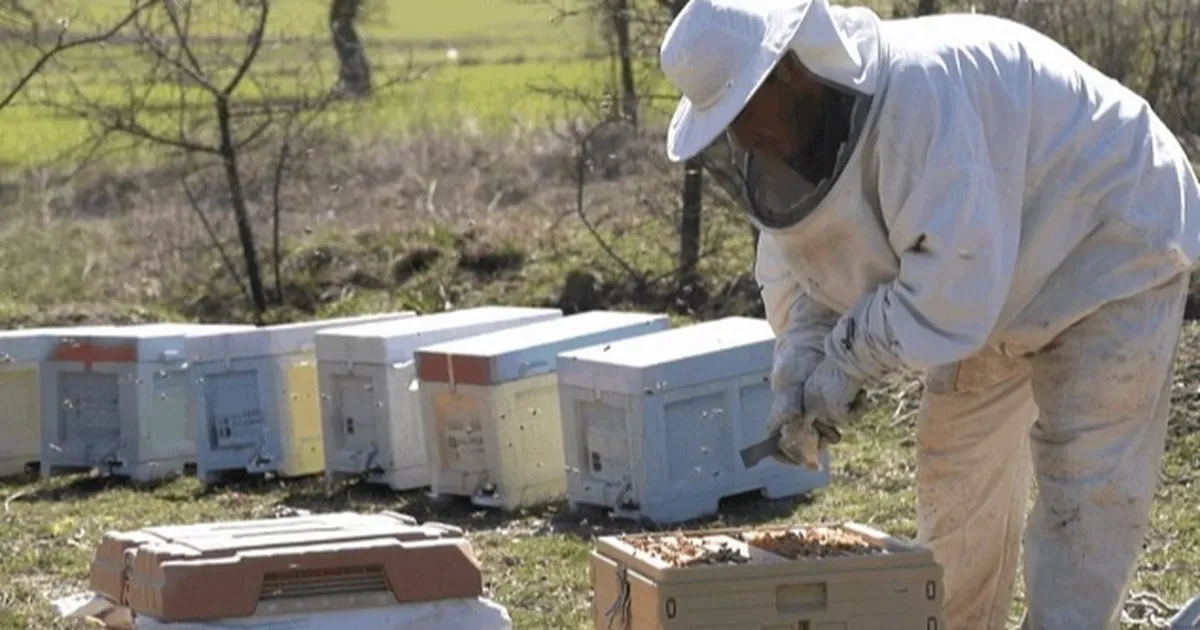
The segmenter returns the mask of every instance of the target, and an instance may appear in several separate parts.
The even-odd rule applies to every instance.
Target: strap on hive
[[[622,624],[617,628],[623,630],[629,628],[631,620],[631,607],[630,586],[627,575],[627,568],[623,565],[619,565],[616,572],[617,588],[617,598],[605,613],[608,630],[614,630],[614,623],[619,615]]]

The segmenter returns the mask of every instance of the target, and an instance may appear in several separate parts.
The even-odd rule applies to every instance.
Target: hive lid
[[[316,353],[319,361],[350,362],[376,364],[393,364],[411,361],[416,350],[428,345],[562,317],[560,309],[504,306],[486,306],[424,315],[395,321],[370,323],[322,330],[316,336]]]
[[[100,330],[74,329],[69,333],[57,337],[47,360],[55,361],[87,363],[122,363],[168,361],[175,362],[185,362],[185,343],[188,338],[209,335],[215,335],[242,330],[252,330],[253,326],[243,325],[173,323],[157,323]]]
[[[379,602],[382,594],[389,603],[405,603],[477,596],[482,595],[482,571],[460,529],[432,524],[418,525],[413,518],[387,512],[376,514],[343,513],[271,519],[146,528],[131,532],[107,532],[98,547],[91,568],[91,590],[139,613],[164,621],[195,621],[254,615],[265,601],[272,611],[282,607],[292,612],[354,606],[356,600]]]
[[[47,360],[59,339],[64,336],[86,334],[90,332],[104,332],[119,328],[111,326],[94,326],[73,328],[53,327],[0,331],[0,365],[20,363],[35,363]]]
[[[776,338],[767,320],[742,317],[728,317],[614,342],[605,346],[595,346],[562,353],[558,357],[559,382],[567,385],[636,395],[667,390],[770,370]]]
[[[607,311],[592,311],[562,318],[538,322],[509,329],[426,346],[417,351],[417,376],[424,381],[469,384],[495,384],[552,372],[556,369],[556,356],[562,352],[634,337],[670,328],[670,320],[666,315]]]
[[[194,336],[187,340],[186,355],[190,361],[198,363],[236,359],[277,356],[315,351],[315,335],[319,330],[369,323],[404,319],[416,316],[415,311],[400,311],[389,313],[292,323],[233,331],[218,335]]]

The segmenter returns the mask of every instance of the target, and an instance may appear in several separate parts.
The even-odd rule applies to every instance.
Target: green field
[[[503,130],[514,125],[540,125],[572,114],[569,107],[530,88],[540,86],[592,87],[611,70],[606,63],[588,60],[598,49],[582,18],[551,20],[561,12],[562,3],[521,0],[452,0],[406,7],[394,2],[370,2],[360,25],[377,83],[404,82],[381,91],[368,105],[357,105],[343,117],[360,133],[374,136],[404,131],[415,125],[456,124],[468,119],[487,130]],[[58,159],[91,139],[89,122],[53,106],[79,103],[77,94],[104,104],[121,105],[134,100],[145,105],[170,106],[178,101],[179,89],[171,85],[148,88],[139,82],[150,62],[118,40],[104,47],[72,51],[58,58],[15,105],[0,113],[0,164],[33,165]],[[327,34],[326,1],[297,0],[276,4],[268,23],[270,39],[238,94],[244,98],[285,98],[325,91],[336,79],[336,59]],[[248,25],[247,16],[227,3],[200,3],[206,7],[222,7],[194,16],[193,33],[218,37],[196,47],[211,56],[237,54]],[[127,3],[113,0],[85,3],[57,1],[39,2],[34,9],[51,22],[68,16],[71,33],[88,34],[117,21]],[[12,54],[0,61],[0,76],[13,76],[33,60],[30,54],[8,44]],[[201,107],[206,101],[192,97]]]

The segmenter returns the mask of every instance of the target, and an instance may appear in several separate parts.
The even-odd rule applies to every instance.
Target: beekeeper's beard
[[[735,134],[726,132],[726,146],[701,155],[706,169],[734,200],[738,201],[759,229],[786,229],[799,223],[820,203],[845,165],[860,135],[873,99],[869,96],[860,96],[829,87],[814,119],[811,108],[805,115],[813,120],[812,132],[797,155],[785,162],[748,151],[738,143]],[[765,177],[763,171],[765,162],[778,163],[778,170],[790,171],[790,177]]]
[[[817,118],[813,118],[814,107],[804,103],[796,103],[795,120],[803,121],[807,118],[810,131],[805,142],[801,143],[798,153],[785,161],[815,188],[833,175],[839,149],[849,136],[851,115],[855,100],[854,96],[831,87],[826,87],[815,109]]]

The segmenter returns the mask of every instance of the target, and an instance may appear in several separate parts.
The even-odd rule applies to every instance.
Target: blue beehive
[[[745,470],[739,457],[740,450],[764,439],[772,397],[769,382],[775,338],[766,320],[731,317],[560,354],[558,368],[568,499],[572,507],[585,504],[610,508],[617,517],[649,520],[659,524],[683,522],[715,513],[721,498],[758,489],[768,498],[780,498],[806,492],[829,483],[827,464],[818,472],[769,460]]]

